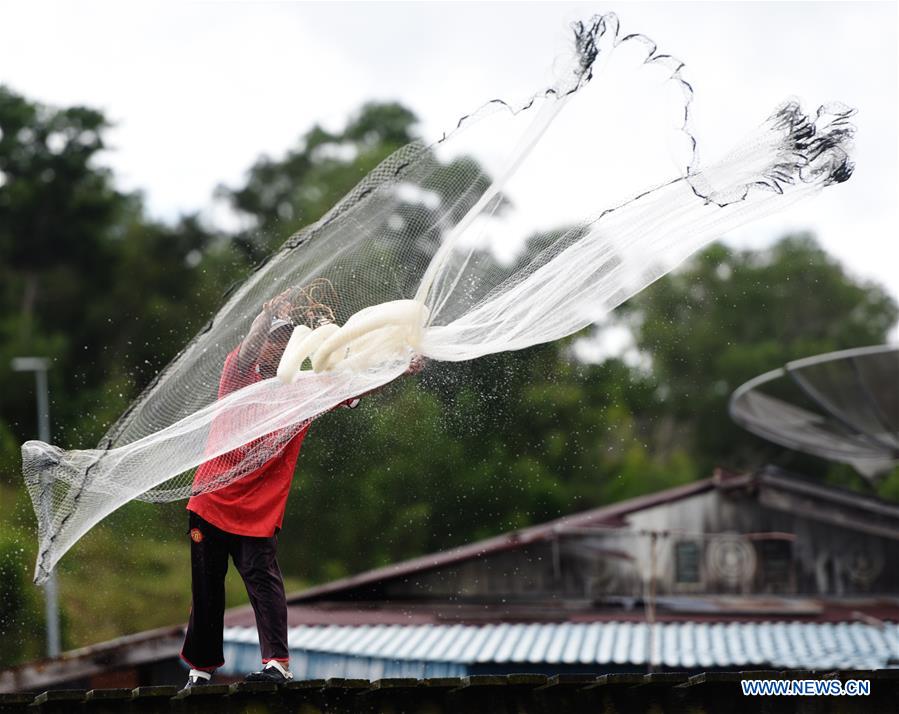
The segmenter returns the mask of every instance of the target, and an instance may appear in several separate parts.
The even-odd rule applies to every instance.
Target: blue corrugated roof
[[[890,622],[879,628],[865,623],[741,622],[720,623],[698,622],[658,623],[652,626],[639,622],[539,624],[302,626],[289,629],[289,644],[295,668],[301,661],[307,669],[319,667],[315,674],[299,671],[298,676],[320,676],[321,662],[327,662],[326,672],[346,672],[329,676],[368,676],[365,672],[407,672],[406,676],[457,676],[465,673],[468,666],[488,663],[646,667],[650,662],[650,647],[653,665],[676,669],[696,669],[770,666],[784,668],[833,669],[882,668],[899,658],[899,625]],[[254,628],[230,627],[225,630],[226,655],[236,672],[253,666],[258,659],[258,639]]]

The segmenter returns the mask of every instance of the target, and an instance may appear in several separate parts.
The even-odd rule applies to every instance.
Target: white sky
[[[101,108],[118,125],[110,136],[115,150],[106,156],[126,189],[144,190],[151,215],[171,220],[181,211],[210,210],[217,183],[235,184],[259,154],[279,155],[316,121],[336,130],[366,99],[401,100],[421,117],[424,137],[432,139],[489,98],[521,98],[541,87],[554,57],[568,40],[568,22],[599,12],[616,11],[624,33],[641,32],[687,64],[683,76],[694,88],[693,120],[705,157],[727,147],[760,121],[782,100],[795,95],[808,107],[834,99],[859,108],[855,175],[848,183],[730,235],[730,243],[759,247],[792,229],[809,229],[858,276],[878,280],[899,298],[899,110],[897,106],[897,2],[346,3],[55,3],[0,0],[0,80],[32,99],[57,105],[84,104]]]

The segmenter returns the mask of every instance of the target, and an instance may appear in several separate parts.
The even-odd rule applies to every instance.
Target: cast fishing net
[[[616,17],[610,14],[574,25],[574,43],[548,86],[520,104],[494,100],[462,119],[452,132],[432,144],[412,143],[388,157],[323,218],[294,235],[229,298],[211,321],[141,394],[93,450],[67,450],[32,440],[23,445],[24,475],[38,516],[40,549],[35,580],[42,581],[62,555],[95,524],[129,500],[169,501],[223,486],[259,468],[308,422],[349,398],[385,384],[404,373],[414,352],[433,360],[458,361],[559,339],[591,324],[726,231],[850,177],[848,108],[834,104],[806,116],[795,101],[786,102],[721,160],[701,165],[688,118],[693,89],[681,78],[681,64],[641,35],[620,36]],[[224,364],[246,338],[263,305],[280,295],[259,320],[286,319],[311,331],[322,325],[321,305],[342,331],[351,317],[364,328],[355,341],[342,342],[313,369],[296,369],[284,379],[264,378],[219,390]],[[213,459],[218,463],[213,475],[198,477],[197,467]]]

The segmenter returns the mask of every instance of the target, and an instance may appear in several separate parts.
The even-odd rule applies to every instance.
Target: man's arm
[[[266,337],[268,327],[271,321],[270,316],[264,311],[255,318],[247,335],[242,342],[239,349],[238,358],[238,367],[241,373],[246,373],[251,366],[256,362]]]
[[[247,335],[241,343],[238,355],[238,368],[244,374],[257,360],[266,339],[273,318],[285,318],[289,315],[291,304],[287,296],[291,292],[289,288],[271,300],[264,303],[262,311],[254,320]]]

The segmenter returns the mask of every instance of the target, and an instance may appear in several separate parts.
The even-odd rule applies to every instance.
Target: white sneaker
[[[182,689],[183,690],[199,686],[207,685],[211,683],[212,673],[201,670],[191,669],[189,673],[188,681]]]

